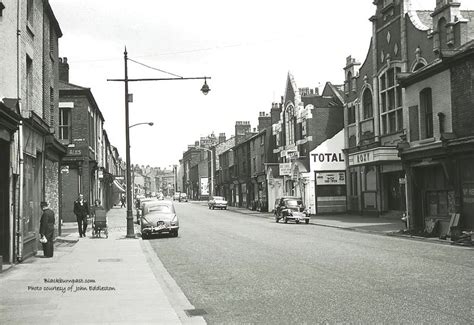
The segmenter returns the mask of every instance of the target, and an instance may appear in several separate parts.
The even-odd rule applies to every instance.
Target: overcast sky
[[[70,69],[70,82],[85,87],[90,87],[105,119],[105,128],[112,144],[117,147],[121,156],[125,158],[124,87],[122,82],[107,82],[107,78],[124,78],[123,52],[126,45],[130,58],[156,68],[186,77],[210,76],[208,83],[212,91],[205,97],[200,91],[202,80],[141,82],[130,84],[129,92],[133,94],[134,102],[130,104],[130,124],[153,121],[155,126],[140,125],[131,129],[131,163],[163,167],[178,163],[188,145],[213,132],[217,135],[223,131],[228,138],[234,133],[235,121],[249,121],[256,128],[259,111],[269,112],[273,101],[278,101],[283,94],[288,70],[293,74],[298,87],[322,87],[326,81],[341,85],[344,77],[343,70],[346,57],[351,55],[361,62],[365,59],[371,36],[371,24],[368,19],[376,12],[371,0],[345,0],[331,1],[297,0],[288,1],[160,0],[50,0],[51,4],[63,32],[59,47],[60,56],[68,58]],[[129,78],[163,78],[169,75],[129,62]],[[433,9],[436,0],[418,0],[417,3]]]

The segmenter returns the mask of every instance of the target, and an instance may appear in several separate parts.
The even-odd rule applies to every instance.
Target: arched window
[[[372,94],[370,90],[368,89],[366,89],[363,94],[363,115],[364,119],[372,118],[373,116],[373,111]]]
[[[421,133],[426,137],[424,138],[429,138],[433,137],[433,117],[432,96],[432,92],[431,88],[426,88],[421,91],[419,96],[420,98],[420,111],[422,118],[422,127],[424,127],[424,132]]]

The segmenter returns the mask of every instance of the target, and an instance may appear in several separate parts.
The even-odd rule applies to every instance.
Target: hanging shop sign
[[[280,163],[279,166],[279,172],[280,176],[290,176],[291,174],[291,163]]]
[[[209,195],[209,185],[208,178],[206,177],[201,177],[200,179],[200,183],[201,195]]]

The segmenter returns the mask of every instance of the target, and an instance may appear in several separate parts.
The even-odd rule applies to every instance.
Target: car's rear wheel
[[[308,219],[304,221],[306,222],[304,223],[309,224],[309,220]]]
[[[275,222],[278,223],[279,222],[279,218],[275,218]]]
[[[212,210],[215,210],[215,206],[212,206]]]
[[[299,220],[295,220],[296,224],[299,224],[301,222]]]
[[[284,217],[284,222],[287,223],[288,223],[288,221],[287,217]]]

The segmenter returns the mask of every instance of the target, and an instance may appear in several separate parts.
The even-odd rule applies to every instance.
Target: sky
[[[371,0],[349,0],[327,1],[304,0],[270,1],[245,0],[235,1],[213,0],[133,0],[49,0],[64,35],[59,42],[59,56],[69,58],[69,81],[74,84],[90,88],[105,119],[104,127],[112,144],[117,147],[121,157],[125,158],[125,115],[123,82],[111,82],[106,79],[124,78],[124,64],[123,53],[126,46],[129,58],[157,69],[185,77],[211,77],[207,82],[211,90],[206,97],[200,92],[203,80],[154,81],[129,83],[129,93],[133,93],[133,101],[130,105],[130,125],[143,122],[153,122],[154,126],[142,125],[130,128],[131,163],[165,168],[178,163],[188,145],[212,133],[225,133],[228,138],[233,136],[235,121],[248,121],[256,129],[259,111],[269,113],[272,102],[279,102],[284,90],[288,72],[292,73],[298,87],[323,87],[327,81],[337,84],[343,84],[346,57],[350,55],[362,63],[368,51],[372,25],[368,19],[376,12]],[[173,76],[128,61],[129,78],[165,78]],[[435,0],[417,0],[415,4],[432,9],[435,5]]]

